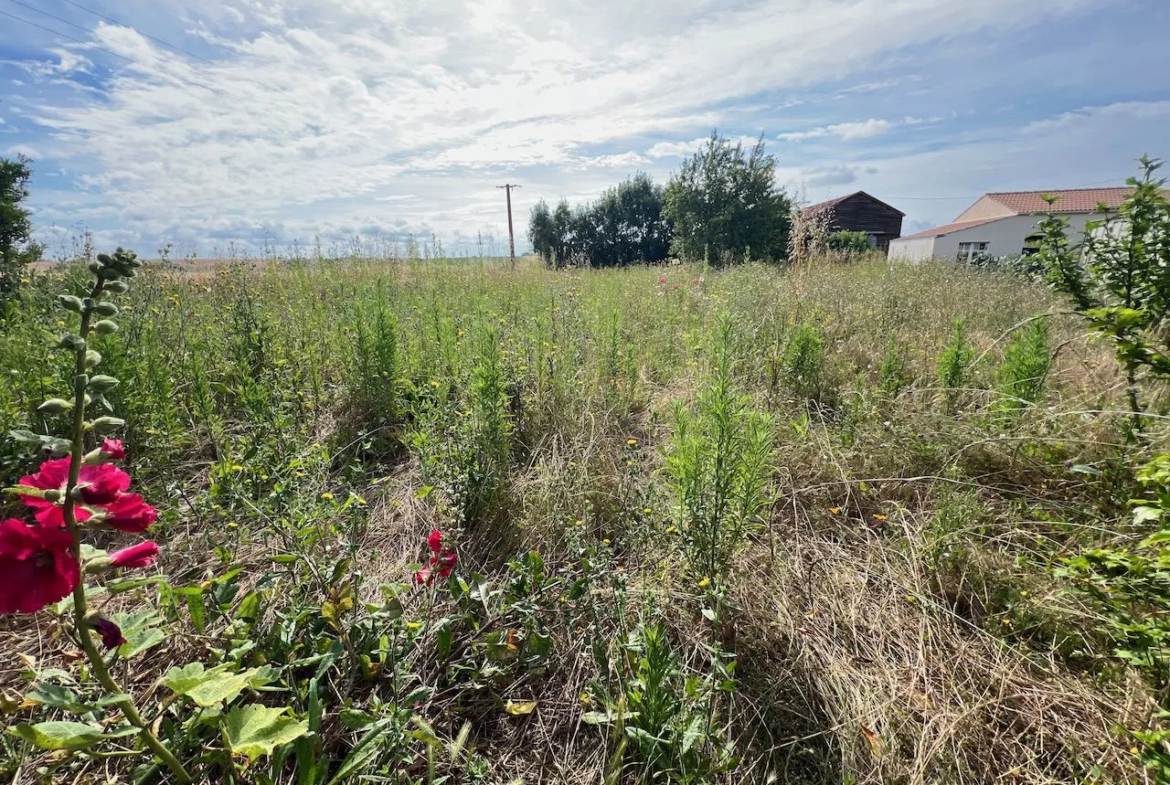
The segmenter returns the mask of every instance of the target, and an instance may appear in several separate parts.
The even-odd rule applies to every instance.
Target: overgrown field
[[[1149,781],[1127,731],[1150,728],[1154,687],[1116,657],[1099,608],[1073,589],[1066,562],[1087,549],[1131,538],[1129,501],[1141,495],[1132,473],[1163,440],[1156,423],[1144,443],[1128,438],[1124,380],[1106,347],[1088,341],[1060,298],[1014,276],[945,266],[815,265],[794,272],[753,265],[717,272],[679,267],[557,273],[532,264],[342,262],[180,275],[146,266],[121,301],[120,331],[91,341],[119,386],[106,396],[117,411],[136,489],[159,508],[160,559],[147,569],[89,577],[91,605],[119,624],[127,642],[111,651],[112,673],[197,781],[315,785],[338,782],[437,783],[1061,783]],[[115,730],[120,717],[90,678],[69,626],[51,611],[0,618],[0,682],[6,726],[68,719]],[[37,276],[0,325],[0,431],[61,432],[63,417],[35,412],[44,399],[70,387],[73,369],[56,349],[58,291],[86,285],[84,266]],[[175,781],[126,732],[98,743],[45,752],[17,733],[0,736],[0,771],[17,783]],[[288,709],[273,737],[244,746],[232,724],[245,704]],[[11,486],[39,464],[26,444],[0,439],[0,485]],[[104,531],[98,546],[120,548],[126,535]],[[21,513],[18,499],[2,499],[0,519]]]

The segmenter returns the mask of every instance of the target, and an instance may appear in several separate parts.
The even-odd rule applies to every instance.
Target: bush
[[[30,211],[21,205],[29,197],[28,182],[31,176],[30,160],[21,155],[15,160],[0,158],[0,308],[19,287],[27,265],[41,258],[41,247],[31,240],[31,230]]]
[[[868,235],[862,231],[838,231],[831,234],[827,240],[827,246],[830,251],[846,254],[861,254],[870,250]]]

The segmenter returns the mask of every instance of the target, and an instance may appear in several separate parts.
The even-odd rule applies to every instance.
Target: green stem
[[[77,349],[74,382],[74,416],[71,451],[70,470],[64,497],[63,514],[67,531],[72,535],[71,553],[80,564],[80,534],[76,514],[74,491],[77,486],[85,453],[84,437],[85,429],[85,396],[88,381],[86,363],[87,347],[83,343],[89,334],[92,311],[87,310],[82,313],[79,332],[83,345]],[[94,643],[86,619],[88,611],[83,577],[78,581],[73,591],[75,624],[80,644],[99,683],[111,694],[121,694],[122,690],[111,675],[102,655]],[[172,771],[179,782],[188,784],[193,780],[180,762],[156,736],[139,713],[132,699],[128,697],[115,703],[129,722],[139,729],[141,739]],[[91,293],[91,300],[97,301],[103,289],[103,280],[99,277]]]

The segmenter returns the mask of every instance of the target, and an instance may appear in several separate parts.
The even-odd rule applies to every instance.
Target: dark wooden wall
[[[863,231],[876,236],[878,248],[888,251],[889,241],[900,237],[903,217],[899,212],[880,202],[863,195],[854,195],[837,204],[832,209],[834,217],[832,227],[833,231]]]

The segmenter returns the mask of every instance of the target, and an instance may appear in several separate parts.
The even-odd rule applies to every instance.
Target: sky
[[[711,131],[750,142],[761,137],[777,162],[777,180],[794,198],[811,203],[862,189],[906,212],[904,234],[948,222],[986,191],[1122,185],[1142,154],[1170,157],[1170,91],[1165,52],[1170,35],[1168,0],[512,0],[201,0],[0,0],[0,154],[33,158],[32,203],[37,234],[51,257],[67,255],[85,230],[101,249],[121,244],[149,257],[168,244],[175,256],[374,248],[435,237],[448,255],[506,252],[507,223],[502,182],[519,183],[512,200],[519,248],[525,248],[528,211],[538,200],[583,202],[641,170],[664,182]]]

